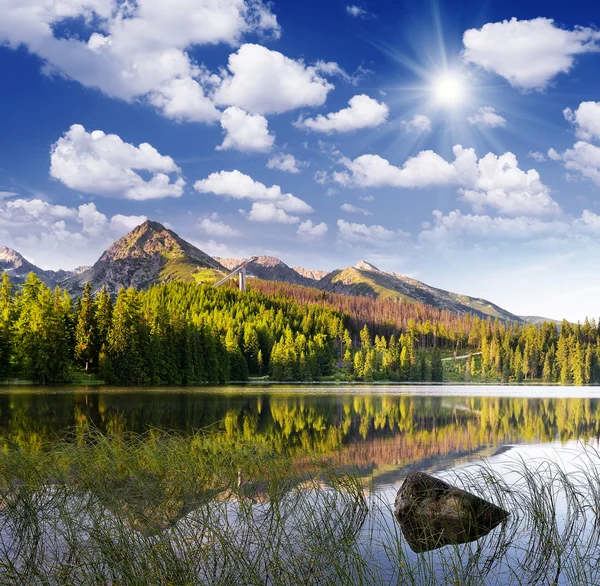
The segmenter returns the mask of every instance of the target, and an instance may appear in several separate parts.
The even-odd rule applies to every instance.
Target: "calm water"
[[[370,480],[369,497],[383,506],[383,517],[369,519],[364,529],[365,535],[394,534],[396,521],[391,513],[396,493],[409,470],[425,470],[446,477],[471,471],[481,462],[485,462],[510,482],[519,457],[534,462],[542,459],[560,461],[568,471],[583,453],[585,444],[598,449],[600,436],[600,389],[559,387],[441,386],[395,387],[375,386],[321,387],[314,386],[266,387],[115,389],[101,388],[5,388],[0,391],[0,437],[2,442],[43,449],[64,437],[94,428],[107,433],[143,432],[153,428],[189,433],[202,429],[210,433],[234,434],[238,437],[264,437],[295,457],[309,452],[358,469],[361,476]],[[556,510],[558,515],[566,513],[559,497]],[[499,571],[509,562],[501,561]]]
[[[600,436],[600,388],[462,386],[402,387],[377,386],[332,387],[254,387],[152,389],[60,388],[10,388],[0,391],[0,436],[21,445],[48,445],[76,429],[96,428],[103,432],[144,431],[154,427],[187,433],[200,429],[268,438],[293,454],[308,450],[359,467],[361,474],[372,476],[377,484],[393,484],[413,469],[440,471],[484,457],[497,457],[524,444],[542,446],[579,440],[595,442]]]

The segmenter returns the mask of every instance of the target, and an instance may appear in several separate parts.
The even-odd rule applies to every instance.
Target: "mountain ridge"
[[[54,287],[66,279],[75,275],[80,272],[88,267],[79,267],[73,270],[65,270],[61,269],[56,271],[48,269],[43,269],[27,260],[25,257],[15,250],[6,246],[0,246],[0,272],[7,272],[14,284],[23,284],[28,274],[32,272],[38,276],[44,283],[50,287]]]
[[[211,257],[158,222],[148,220],[109,246],[91,267],[82,267],[73,271],[46,271],[34,265],[17,252],[7,247],[0,247],[0,270],[6,270],[18,284],[23,282],[28,272],[34,272],[50,286],[59,284],[72,294],[80,294],[86,282],[91,282],[94,293],[106,285],[108,292],[115,295],[122,286],[144,289],[154,284],[171,281],[215,282],[239,266],[242,262],[246,262],[248,276],[268,281],[278,281],[351,296],[363,296],[387,298],[409,303],[422,303],[458,313],[473,313],[478,315],[523,323],[539,323],[543,318],[527,316],[520,317],[485,299],[447,291],[394,272],[381,270],[367,260],[360,260],[353,266],[328,272],[289,266],[277,257],[267,255],[245,258]]]

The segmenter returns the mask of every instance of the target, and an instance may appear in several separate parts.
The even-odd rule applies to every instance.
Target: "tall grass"
[[[223,435],[199,433],[191,436],[150,432],[144,435],[105,436],[98,433],[63,441],[44,451],[24,451],[7,447],[0,454],[0,584],[55,585],[71,584],[84,585],[300,584],[503,585],[600,584],[599,556],[600,454],[588,447],[581,450],[577,465],[567,474],[561,465],[552,461],[515,460],[508,475],[482,465],[451,479],[456,484],[502,506],[511,513],[507,522],[476,542],[415,554],[410,550],[392,513],[388,495],[367,485],[351,471],[338,469],[308,456],[295,461],[264,443],[241,442]]]

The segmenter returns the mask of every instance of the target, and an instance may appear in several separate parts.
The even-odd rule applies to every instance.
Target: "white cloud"
[[[600,237],[600,217],[586,209],[580,217],[575,219],[545,220],[523,216],[517,217],[491,217],[487,215],[465,214],[456,209],[445,216],[440,210],[434,210],[434,226],[428,225],[419,235],[419,241],[423,243],[445,245],[452,243],[458,243],[468,239],[481,240],[479,239],[529,242],[536,239],[555,238]]]
[[[262,114],[279,113],[306,106],[321,106],[325,101],[328,93],[334,86],[321,76],[318,69],[314,66],[305,65],[303,61],[290,59],[279,52],[254,44],[243,44],[235,54],[229,56],[228,68],[231,74],[225,76],[220,86],[214,94],[215,103],[222,105],[235,105],[249,112]]]
[[[364,209],[348,203],[344,203],[339,207],[344,211],[350,213],[359,213],[365,215],[371,215],[371,212],[368,211]]]
[[[375,200],[375,197],[372,195],[367,195],[365,196],[359,196],[359,200],[360,199],[364,201],[371,202]]]
[[[299,222],[300,218],[288,215],[284,210],[278,207],[273,202],[256,202],[252,204],[251,212],[247,215],[249,220],[255,222],[277,223],[288,224],[294,224]]]
[[[269,133],[267,119],[263,116],[258,114],[252,115],[235,106],[231,106],[224,111],[221,118],[221,125],[226,133],[223,143],[216,150],[224,150],[233,149],[245,152],[265,152],[270,151],[275,141],[275,137]]]
[[[247,33],[265,33],[278,38],[280,30],[275,17],[261,0],[174,0],[168,3],[161,0],[146,0],[135,2],[115,2],[111,0],[73,0],[49,2],[45,0],[3,0],[2,16],[0,23],[0,42],[14,48],[24,46],[43,61],[46,73],[64,75],[88,87],[99,89],[107,95],[129,101],[146,98],[166,116],[179,120],[213,122],[219,120],[219,114],[208,96],[216,79],[190,57],[191,51],[198,46],[222,43],[236,46]],[[75,35],[61,35],[57,26],[68,18],[82,19],[93,32],[87,41]]]
[[[169,174],[179,174],[180,170],[171,157],[162,155],[148,143],[142,143],[137,147],[123,141],[118,135],[108,135],[98,130],[88,133],[83,126],[75,124],[51,147],[51,160],[50,175],[72,189],[95,194],[141,200],[169,197],[178,197],[182,195],[185,182],[179,175],[172,183]],[[149,180],[145,180],[135,171],[145,171],[153,175]]]
[[[203,87],[199,82],[191,77],[171,79],[158,89],[151,91],[148,96],[149,102],[160,110],[164,116],[182,122],[201,122],[210,123],[215,122],[221,118],[221,113],[212,102],[209,97],[205,96]]]
[[[406,121],[401,121],[401,127],[405,130],[409,132],[414,132],[418,134],[423,134],[431,131],[432,123],[431,125],[431,120],[428,116],[421,114],[415,114],[410,120]]]
[[[196,190],[202,193],[213,193],[217,195],[227,196],[237,199],[247,199],[257,202],[268,202],[279,209],[294,213],[309,213],[313,211],[312,207],[302,200],[289,193],[283,194],[279,185],[268,187],[237,170],[232,171],[223,171],[212,173],[205,179],[197,181],[194,186]]]
[[[506,124],[506,120],[501,115],[497,114],[495,108],[491,107],[480,107],[477,112],[468,118],[468,122],[472,125],[478,126],[484,128],[491,128],[504,127]]]
[[[323,222],[317,224],[313,224],[312,220],[304,220],[299,226],[297,232],[298,237],[304,240],[312,240],[317,239],[323,237],[327,233],[328,229],[327,224]]]
[[[582,102],[574,112],[569,108],[563,109],[563,114],[567,120],[576,126],[576,133],[577,137],[586,140],[600,139],[600,102],[587,101],[589,102]]]
[[[337,220],[338,232],[338,237],[341,243],[377,246],[384,246],[407,238],[408,234],[400,230],[396,231],[387,229],[380,225],[369,225],[347,222],[341,219]]]
[[[432,151],[428,150],[419,152],[416,156],[408,159],[400,169],[378,155],[363,155],[353,160],[342,159],[342,163],[346,166],[349,172],[334,172],[333,177],[334,181],[346,186],[354,185],[364,187],[426,187],[459,183],[457,168]]]
[[[228,237],[241,236],[241,232],[222,222],[209,218],[205,217],[198,222],[198,226],[205,232],[211,236],[220,237]]]
[[[542,153],[538,151],[530,151],[528,154],[529,157],[533,159],[537,162],[543,162],[547,160],[545,155]]]
[[[346,8],[346,12],[353,17],[358,18],[364,18],[368,16],[370,14],[366,10],[362,8],[355,5],[347,5]]]
[[[43,268],[73,268],[78,265],[94,263],[103,250],[115,240],[146,220],[146,216],[126,216],[118,214],[109,218],[97,210],[94,203],[82,204],[78,208],[52,204],[38,199],[13,199],[0,202],[0,239],[2,243],[22,253],[27,259]]]
[[[267,163],[267,167],[271,169],[275,169],[296,174],[300,172],[301,167],[307,166],[305,162],[298,161],[293,155],[289,154],[279,153],[270,158]]]
[[[557,27],[552,19],[540,18],[520,21],[514,18],[500,22],[487,23],[480,29],[468,29],[463,36],[464,49],[463,57],[468,62],[474,63],[505,78],[513,86],[523,90],[543,90],[557,74],[569,72],[577,55],[600,50],[600,32],[591,28],[577,27],[573,30],[567,30]]]
[[[389,109],[386,105],[375,100],[364,94],[356,95],[349,100],[349,107],[336,112],[330,113],[325,116],[319,115],[314,118],[299,118],[295,126],[317,132],[331,133],[336,132],[343,133],[365,128],[373,128],[386,122],[389,113]]]
[[[420,188],[439,186],[458,186],[463,199],[471,204],[477,212],[491,206],[502,213],[513,214],[539,215],[560,213],[560,208],[550,195],[550,190],[542,183],[538,172],[533,169],[526,171],[521,170],[515,155],[509,152],[499,156],[490,153],[478,160],[475,151],[456,144],[454,148],[455,161],[449,163],[433,151],[422,151],[406,161],[402,167],[397,167],[377,155],[363,155],[354,160],[342,159],[347,171],[333,173],[333,179],[344,186],[377,187]]]
[[[549,150],[548,155],[551,159],[556,161],[561,160],[567,170],[576,172],[589,179],[596,185],[600,186],[600,147],[596,146],[584,141],[577,141],[572,149],[567,149],[564,153],[560,154],[553,149]]]
[[[324,185],[329,180],[329,176],[327,172],[323,170],[320,170],[315,172],[314,179],[318,184]]]

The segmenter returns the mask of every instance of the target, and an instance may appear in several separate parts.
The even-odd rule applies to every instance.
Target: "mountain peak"
[[[203,282],[212,280],[225,274],[225,268],[217,261],[158,222],[147,220],[111,245],[91,268],[74,276],[65,283],[65,287],[72,293],[79,293],[86,282],[91,281],[93,292],[105,285],[110,293],[115,293],[122,287],[144,289],[155,283],[177,280]]]
[[[15,250],[5,246],[0,246],[0,260],[2,261],[14,263],[20,262],[21,264],[25,260],[23,256]]]
[[[151,231],[154,232],[160,232],[167,231],[166,227],[160,223],[152,220],[147,220],[132,230],[132,232],[138,231],[141,232]]]
[[[377,267],[370,263],[363,260],[361,260],[353,267],[359,270],[376,271],[380,272],[380,271]]]
[[[148,220],[135,228],[108,248],[102,256],[101,260],[110,261],[137,258],[146,258],[158,255],[174,257],[183,256],[186,248],[191,246],[177,235],[158,222]]]

